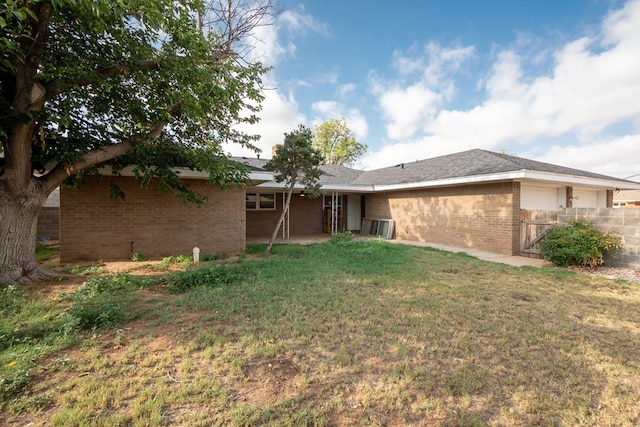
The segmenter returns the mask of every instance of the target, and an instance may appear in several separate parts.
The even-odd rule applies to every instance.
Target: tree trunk
[[[45,269],[37,264],[35,256],[36,237],[38,217],[44,200],[38,195],[22,193],[21,197],[13,198],[0,190],[0,283],[29,283],[41,280],[54,278],[54,273]]]
[[[281,213],[266,249],[266,252],[270,252],[270,251],[277,236],[277,234],[281,226],[285,216],[289,208],[290,203],[292,195],[294,183],[289,188],[286,201],[283,207],[282,213]]]

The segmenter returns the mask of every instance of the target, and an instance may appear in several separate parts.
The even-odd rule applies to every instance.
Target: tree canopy
[[[237,124],[255,124],[262,100],[261,79],[266,68],[238,52],[246,52],[245,39],[256,26],[265,25],[272,8],[269,0],[259,4],[250,0],[30,0],[6,0],[0,7],[0,214],[0,240],[7,242],[0,251],[0,269],[10,278],[22,275],[33,266],[35,243],[34,221],[48,194],[65,181],[108,164],[115,174],[126,166],[135,165],[135,172],[147,184],[156,176],[162,188],[170,189],[192,201],[201,200],[187,188],[172,167],[180,166],[209,172],[210,181],[223,184],[239,182],[247,175],[244,166],[229,161],[221,147],[222,143],[233,142],[252,148],[257,136],[238,131]],[[30,223],[17,225],[17,217],[30,217]]]
[[[365,153],[368,148],[366,144],[357,142],[354,132],[348,127],[345,118],[326,121],[315,127],[313,142],[313,147],[317,149],[321,154],[324,162],[330,164],[351,165],[361,156]]]

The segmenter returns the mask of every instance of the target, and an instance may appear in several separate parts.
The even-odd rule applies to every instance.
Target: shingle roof
[[[486,175],[526,170],[536,172],[542,172],[579,177],[630,182],[621,179],[585,171],[527,159],[515,156],[477,149],[461,152],[369,171],[362,171],[338,165],[320,165],[324,173],[321,178],[320,183],[325,185],[329,184],[360,185],[389,185],[432,181],[445,179]],[[233,158],[254,170],[263,170],[268,160],[247,158]]]
[[[366,172],[354,183],[374,185],[397,184],[438,180],[452,178],[484,175],[525,170],[600,179],[615,180],[619,179],[603,175],[531,160],[514,156],[477,149],[398,165]]]
[[[324,164],[319,166],[323,173],[320,179],[320,184],[351,184],[360,176],[365,172],[339,165],[331,164]],[[233,159],[245,165],[251,170],[259,170],[266,171],[265,166],[268,161],[269,160],[243,157],[234,157]]]

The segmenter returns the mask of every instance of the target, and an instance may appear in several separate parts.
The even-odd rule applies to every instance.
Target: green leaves
[[[566,226],[555,227],[546,234],[541,244],[541,252],[545,259],[558,266],[581,265],[593,267],[603,264],[605,253],[615,256],[618,250],[623,246],[621,238],[610,233],[601,233],[589,220],[573,220]]]
[[[351,165],[361,156],[365,153],[368,148],[366,144],[358,143],[354,133],[348,126],[345,119],[343,118],[339,120],[329,120],[315,127],[313,145],[322,155],[324,162],[330,164],[347,165]]]
[[[310,194],[319,193],[318,181],[322,173],[318,166],[322,161],[322,156],[311,144],[313,136],[311,130],[303,125],[299,125],[297,129],[285,135],[284,144],[278,150],[277,155],[265,165],[265,168],[274,172],[274,179],[278,182],[285,182],[289,188],[298,182],[302,183]]]
[[[80,164],[87,153],[126,142],[141,148],[114,161],[121,167],[126,164],[139,164],[143,175],[159,176],[167,187],[179,192],[189,190],[183,185],[178,185],[174,174],[169,173],[170,166],[181,166],[208,171],[210,182],[233,185],[246,178],[246,171],[221,159],[221,143],[235,143],[251,148],[259,136],[239,131],[237,125],[255,123],[262,99],[261,79],[266,70],[261,64],[238,61],[232,52],[218,53],[221,35],[214,32],[203,33],[198,26],[198,16],[207,13],[200,0],[36,0],[29,2],[7,0],[0,8],[0,70],[8,70],[12,75],[3,76],[0,104],[0,135],[10,145],[31,145],[31,137],[15,141],[11,136],[19,112],[14,110],[14,95],[24,89],[15,86],[21,81],[36,81],[46,89],[46,102],[39,111],[30,110],[43,141],[40,157],[50,164]],[[29,39],[32,33],[48,35],[37,41]],[[37,64],[29,70],[20,64]],[[21,159],[26,163],[33,159]]]

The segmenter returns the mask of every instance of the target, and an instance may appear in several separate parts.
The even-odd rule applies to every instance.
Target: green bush
[[[0,403],[4,402],[17,395],[30,383],[30,379],[28,371],[23,369],[19,369],[11,374],[4,376],[0,376]]]
[[[89,277],[83,286],[68,297],[73,300],[73,305],[67,310],[67,314],[73,319],[75,325],[81,329],[102,328],[111,328],[128,321],[127,310],[137,295],[137,290],[150,284],[153,279],[142,278],[124,273],[119,273],[113,276]]]
[[[205,264],[199,268],[180,272],[175,272],[166,276],[164,280],[170,291],[178,293],[184,292],[191,288],[199,286],[208,286],[212,287],[226,285],[236,283],[241,280],[241,273],[230,264],[221,264],[213,265]]]
[[[345,232],[340,232],[333,235],[329,241],[330,243],[335,244],[342,244],[351,242],[354,238],[353,234],[349,231],[343,231]]]
[[[131,261],[136,262],[141,262],[148,261],[150,260],[150,256],[146,253],[142,252],[134,252],[131,257]]]
[[[23,288],[15,285],[11,285],[0,288],[0,314],[5,315],[11,314],[20,309],[21,304],[22,304],[26,294]]]
[[[604,263],[604,255],[608,254],[614,257],[623,245],[621,238],[610,233],[601,233],[589,220],[572,220],[567,226],[556,226],[547,233],[541,243],[541,252],[545,259],[557,266],[581,265],[593,267]]]

